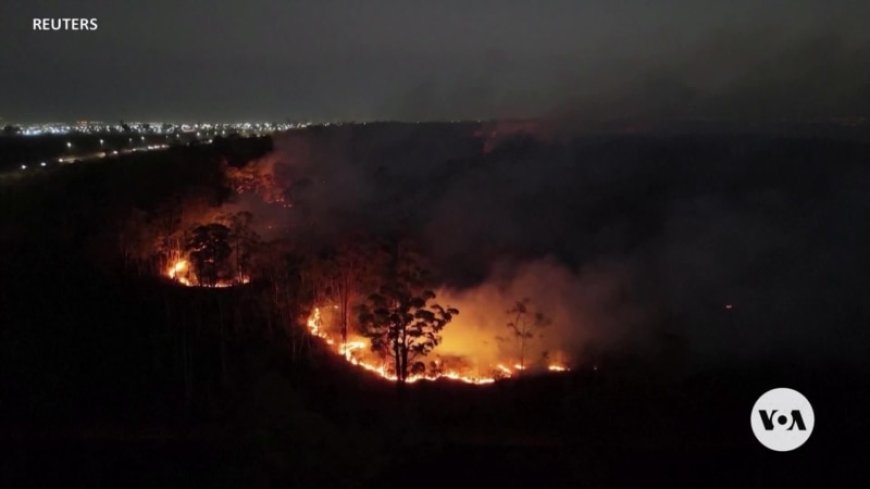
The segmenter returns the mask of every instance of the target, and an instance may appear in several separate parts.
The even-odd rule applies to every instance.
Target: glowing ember
[[[365,347],[365,343],[361,341],[355,341],[353,342],[348,342],[340,346],[340,351],[346,359],[351,360],[353,351],[362,349]]]
[[[350,364],[364,369],[384,379],[391,381],[397,381],[395,373],[391,370],[392,366],[390,362],[376,357],[366,348],[367,342],[363,339],[355,339],[343,344],[338,336],[334,337],[324,329],[324,320],[323,313],[320,307],[315,307],[307,319],[307,329],[312,336],[319,338],[327,344],[333,352],[345,358]],[[431,363],[437,367],[431,371],[409,375],[405,382],[412,383],[420,381],[433,381],[441,379],[447,379],[475,385],[484,385],[493,383],[497,380],[512,377],[527,368],[516,363],[513,369],[501,364],[496,364],[488,369],[489,373],[485,375],[473,374],[466,368],[460,370],[452,368],[441,370],[443,364],[440,360],[436,360]],[[546,369],[551,372],[567,372],[568,368],[559,364],[552,364]]]
[[[182,258],[178,258],[165,270],[165,276],[182,285],[189,287],[203,287],[226,288],[250,283],[250,277],[246,275],[240,275],[231,280],[220,280],[211,285],[205,285],[199,282],[189,260]]]

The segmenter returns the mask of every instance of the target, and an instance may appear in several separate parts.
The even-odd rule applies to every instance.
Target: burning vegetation
[[[396,326],[386,326],[386,332],[371,344],[365,336],[354,334],[344,341],[327,327],[330,309],[337,310],[337,306],[314,308],[306,322],[308,332],[321,340],[335,353],[354,365],[388,380],[403,383],[413,383],[424,380],[433,381],[444,379],[459,381],[467,384],[482,385],[491,384],[498,380],[517,376],[528,368],[521,363],[500,363],[481,365],[479,361],[456,355],[438,355],[436,349],[437,343],[429,338],[421,344],[409,338],[428,335],[421,334],[425,327],[415,325],[411,333],[401,333]],[[561,363],[540,365],[550,372],[560,373],[569,371],[569,367]],[[434,357],[427,362],[423,361],[431,351]],[[445,335],[449,336],[455,331],[448,329]],[[454,336],[462,336],[460,331]]]
[[[195,226],[184,241],[185,245],[182,250],[175,250],[170,254],[174,257],[166,271],[167,277],[185,286],[216,287],[220,288],[250,283],[249,266],[250,248],[256,240],[256,235],[246,231],[246,225],[242,224],[234,229],[219,223]],[[237,224],[246,217],[233,216],[232,221]]]
[[[293,352],[307,348],[310,343],[293,332],[298,329],[353,365],[400,384],[445,378],[479,386],[526,373],[557,373],[568,371],[568,358],[560,344],[560,326],[565,316],[547,312],[551,306],[527,295],[533,290],[513,289],[509,295],[477,301],[444,283],[451,270],[435,257],[416,224],[396,217],[396,209],[373,202],[380,211],[363,209],[356,204],[374,178],[388,177],[368,174],[367,166],[334,166],[336,161],[358,157],[356,151],[339,154],[321,147],[341,148],[346,144],[343,135],[350,129],[337,128],[328,139],[318,132],[290,134],[282,141],[283,148],[242,164],[226,160],[210,183],[187,187],[184,193],[169,194],[147,211],[135,209],[125,221],[118,242],[129,267],[159,275],[181,286],[206,289],[237,287],[257,282],[256,291],[270,307],[269,322],[287,330]],[[448,132],[444,136],[464,138],[485,146],[477,137]],[[326,153],[321,166],[312,166],[312,157]],[[370,148],[363,158],[376,158],[379,150]]]
[[[294,257],[301,280],[295,285],[306,288],[303,296],[315,304],[304,321],[306,332],[324,342],[328,349],[355,366],[388,380],[402,384],[428,380],[448,379],[476,385],[490,384],[499,379],[511,378],[527,370],[543,372],[565,372],[569,368],[560,360],[551,362],[546,351],[533,358],[530,353],[542,335],[539,330],[550,324],[550,319],[532,305],[529,299],[518,300],[510,309],[502,310],[496,306],[489,312],[504,319],[504,329],[479,345],[479,351],[474,351],[474,337],[466,334],[467,322],[450,325],[461,314],[457,308],[434,303],[438,294],[428,287],[434,283],[422,256],[406,244],[386,246],[359,241],[313,255]],[[183,245],[168,252],[163,276],[185,287],[224,288],[248,284],[255,264],[268,268],[271,264],[268,251],[280,246],[276,243],[263,243],[251,228],[253,219],[249,212],[221,218],[221,222],[197,225],[184,232],[182,239],[164,237],[161,242],[176,241]],[[468,341],[472,351],[456,352],[455,345]],[[498,345],[497,358],[493,359],[487,349],[488,344]],[[438,349],[446,336],[450,347],[443,352]],[[292,286],[273,284],[277,290]]]
[[[429,447],[444,447],[446,459],[468,461],[462,469],[499,465],[475,455],[524,448],[513,460],[535,458],[531,487],[562,457],[572,472],[584,455],[603,453],[584,467],[610,472],[612,432],[640,433],[637,445],[649,448],[648,414],[671,413],[651,428],[672,446],[693,454],[710,443],[709,404],[728,407],[750,387],[792,370],[795,358],[812,360],[805,379],[816,379],[820,358],[796,347],[782,370],[713,369],[704,374],[695,369],[709,347],[736,355],[800,346],[799,329],[808,341],[839,337],[815,326],[854,307],[855,289],[830,279],[832,273],[859,284],[861,268],[846,260],[825,270],[803,256],[860,256],[867,239],[818,241],[823,220],[835,236],[853,236],[854,227],[841,210],[863,208],[864,148],[827,141],[802,143],[777,161],[776,144],[692,137],[686,158],[649,165],[648,158],[672,146],[656,140],[537,145],[533,141],[470,156],[451,149],[470,147],[448,139],[453,126],[418,134],[418,125],[380,133],[368,126],[289,135],[250,165],[267,165],[273,171],[245,170],[246,185],[239,185],[208,147],[172,148],[165,152],[68,167],[0,193],[9,217],[0,220],[4,257],[0,298],[4,329],[3,381],[9,427],[80,419],[87,439],[101,438],[120,419],[157,427],[154,436],[184,445],[166,456],[175,459],[190,445],[190,433],[202,433],[202,447],[238,442],[279,462],[282,478],[274,486],[337,487],[392,487],[371,474],[407,466],[392,454],[409,454],[416,462],[405,473],[412,477],[438,466]],[[691,427],[693,445],[673,437],[673,426]],[[838,374],[850,399],[862,379]],[[841,328],[843,347],[867,344]],[[763,184],[736,196],[748,176]],[[802,243],[794,255],[781,254],[783,243]],[[125,439],[153,434],[136,429],[117,433]],[[806,201],[824,204],[817,213],[804,213]],[[820,195],[804,183],[830,182]],[[417,383],[401,396],[391,384]],[[602,485],[602,474],[575,487]],[[698,161],[715,162],[710,172],[699,170]],[[474,445],[474,452],[456,451],[457,444]],[[583,443],[605,440],[605,450]],[[847,162],[832,171],[831,158]],[[555,442],[543,452],[539,439]],[[511,472],[500,485],[514,483]]]
[[[322,297],[305,320],[306,331],[312,336],[322,340],[329,349],[353,365],[397,383],[412,383],[424,380],[449,379],[477,385],[491,384],[497,380],[516,376],[529,369],[540,371],[563,372],[570,370],[562,361],[550,361],[545,351],[535,359],[529,358],[534,342],[541,337],[539,331],[551,322],[541,311],[533,310],[529,299],[518,300],[509,310],[493,312],[504,317],[505,335],[495,335],[492,339],[505,354],[505,358],[490,362],[480,359],[488,357],[484,343],[480,356],[437,351],[445,336],[452,338],[451,345],[463,341],[463,325],[446,328],[460,313],[459,309],[434,303],[437,293],[427,288],[430,273],[418,263],[416,254],[405,252],[401,255],[369,257],[373,262],[361,262],[344,255],[335,255],[315,261],[314,268],[303,272],[315,279],[312,295]],[[246,256],[233,247],[229,228],[219,224],[197,226],[191,233],[186,246],[166,268],[164,275],[179,284],[190,287],[226,288],[250,283],[246,260],[231,261],[234,255]],[[365,295],[362,288],[378,282],[371,293]],[[361,250],[345,247],[342,252],[358,254]]]
[[[308,332],[321,340],[333,351],[349,362],[383,378],[401,383],[411,383],[423,380],[449,379],[477,385],[491,384],[497,380],[514,377],[527,370],[539,372],[565,372],[569,370],[560,352],[557,359],[550,359],[547,351],[541,351],[537,342],[543,337],[537,330],[549,324],[550,320],[527,299],[519,301],[509,309],[482,303],[470,307],[479,313],[484,307],[494,323],[503,320],[503,330],[482,341],[475,331],[480,332],[479,326],[463,320],[462,312],[455,307],[441,305],[434,302],[442,293],[425,288],[430,279],[428,271],[419,264],[420,256],[406,250],[401,252],[395,246],[394,255],[386,257],[378,276],[365,275],[357,271],[352,274],[359,282],[339,280],[334,295],[346,301],[340,305],[325,297],[319,306],[315,306],[306,320]],[[355,288],[371,281],[382,282],[366,297]]]

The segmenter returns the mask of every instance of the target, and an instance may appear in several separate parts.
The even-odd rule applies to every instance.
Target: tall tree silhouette
[[[515,302],[514,306],[505,312],[511,318],[506,325],[517,343],[519,352],[519,367],[521,371],[525,370],[526,366],[525,364],[528,342],[537,336],[541,338],[540,330],[551,323],[551,320],[544,315],[541,311],[531,311],[531,300],[527,298]]]
[[[252,257],[257,247],[260,243],[260,237],[254,230],[252,225],[253,221],[253,215],[251,212],[243,211],[228,216],[227,220],[229,224],[230,232],[229,236],[233,249],[233,266],[234,272],[233,281],[237,283],[241,282],[250,275]]]
[[[229,242],[230,238],[230,229],[219,222],[195,227],[186,243],[186,247],[200,284],[204,286],[213,287],[226,272],[228,259],[231,255],[232,249]]]
[[[374,243],[361,236],[355,236],[353,241],[347,240],[334,247],[329,247],[321,251],[319,258],[322,274],[322,281],[326,285],[325,291],[329,298],[337,304],[342,341],[342,351],[346,351],[347,340],[352,320],[353,304],[359,302],[361,295],[375,287],[377,283],[377,271],[382,270],[384,265],[384,255]]]
[[[403,385],[410,374],[425,371],[425,364],[417,359],[430,353],[441,341],[440,333],[459,311],[453,308],[430,303],[437,295],[426,287],[428,273],[412,256],[399,254],[398,245],[388,270],[389,277],[376,293],[371,294],[366,302],[360,305],[358,318],[362,334],[370,339],[372,350],[392,360],[398,385]]]

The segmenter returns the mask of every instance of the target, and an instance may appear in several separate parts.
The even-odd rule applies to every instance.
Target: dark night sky
[[[17,121],[96,119],[158,120],[323,119],[444,119],[542,115],[562,111],[582,112],[592,117],[820,117],[864,114],[870,101],[870,76],[866,22],[870,15],[870,1],[736,1],[726,2],[670,1],[652,2],[508,1],[270,1],[206,2],[155,0],[135,2],[111,0],[71,1],[4,0],[0,5],[0,118]],[[32,32],[31,23],[33,17],[97,17],[98,32]]]

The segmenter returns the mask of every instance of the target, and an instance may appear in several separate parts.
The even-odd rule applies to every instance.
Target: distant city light
[[[310,126],[312,122],[286,123],[252,122],[216,123],[166,123],[157,121],[145,122],[131,122],[123,124],[109,124],[97,121],[83,121],[72,124],[57,122],[52,122],[20,125],[20,135],[25,136],[57,135],[61,136],[74,134],[97,135],[112,133],[131,133],[140,137],[143,142],[146,134],[175,134],[176,139],[181,137],[180,133],[198,133],[198,137],[204,137],[203,132],[208,132],[205,136],[218,134],[256,132],[260,134],[304,128]],[[66,147],[71,150],[74,146],[72,141],[65,141]],[[106,143],[105,139],[100,139],[101,146]]]

